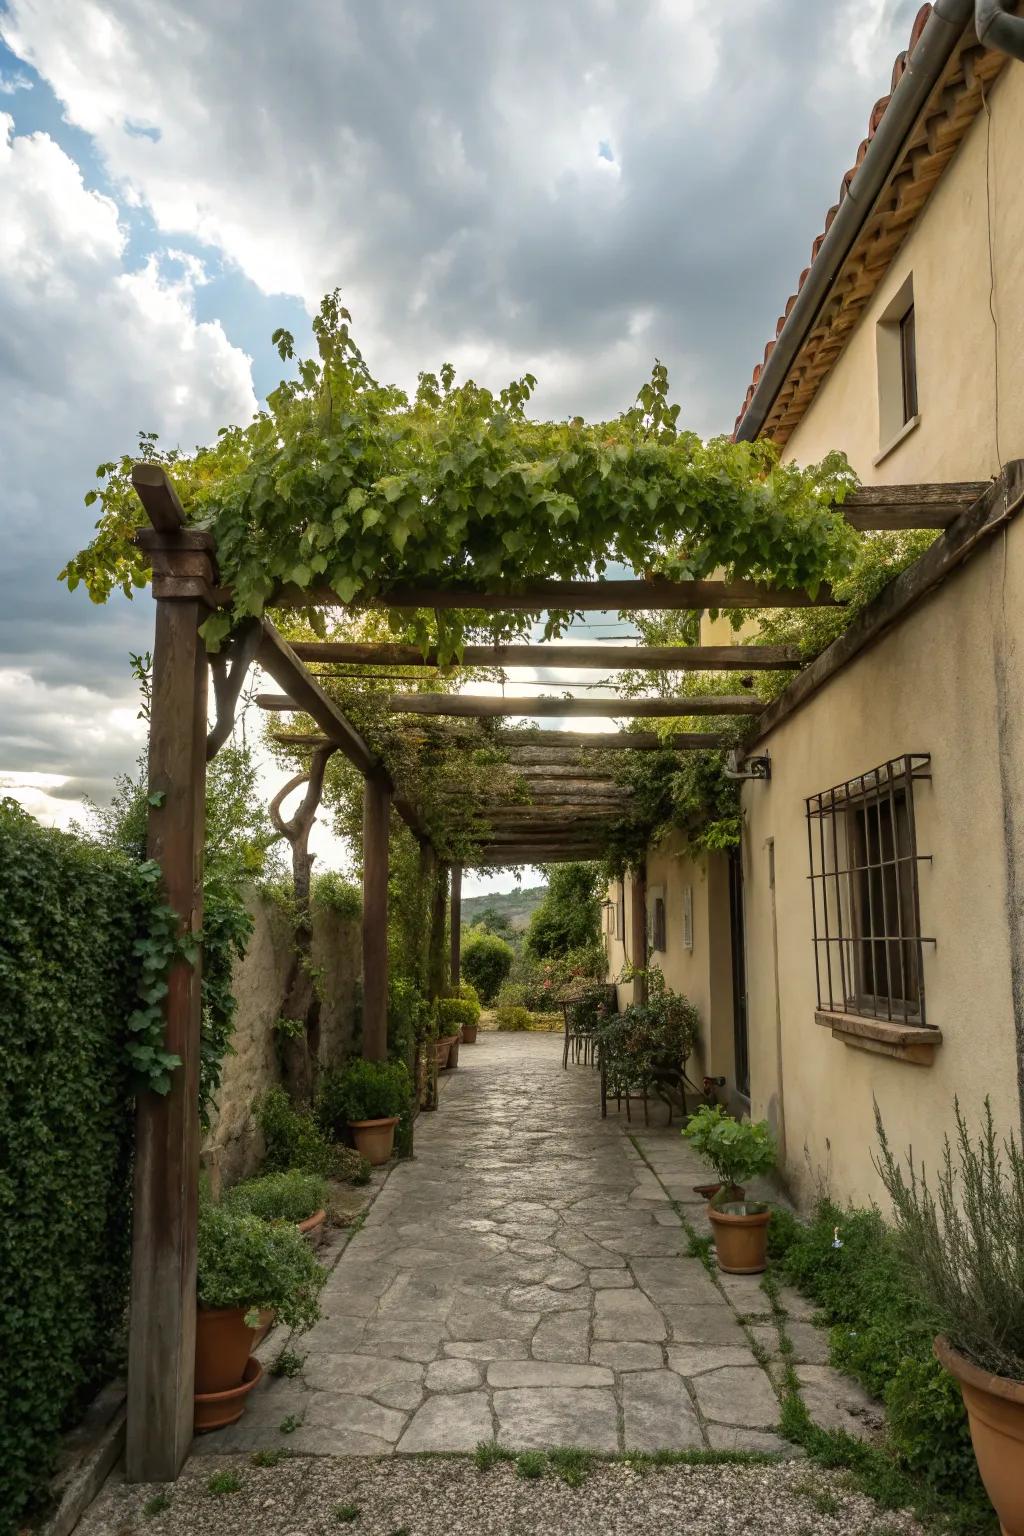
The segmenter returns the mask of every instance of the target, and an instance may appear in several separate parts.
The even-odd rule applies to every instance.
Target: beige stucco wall
[[[648,851],[646,868],[649,911],[651,895],[659,887],[664,894],[666,915],[666,949],[649,953],[648,965],[659,968],[671,990],[684,995],[698,1008],[702,1023],[701,1044],[687,1071],[698,1084],[703,1073],[733,1075],[732,987],[727,864],[723,855],[691,854],[683,834],[674,832]],[[632,886],[626,879],[625,944],[606,934],[609,963],[608,978],[615,981],[622,971],[631,932]],[[692,889],[693,950],[683,947],[683,892],[688,884]],[[622,1009],[631,1001],[632,987],[619,985],[619,1005]],[[615,881],[609,888],[608,897],[614,903],[620,888]]]
[[[217,1110],[203,1146],[204,1161],[226,1185],[255,1172],[263,1153],[262,1139],[252,1115],[252,1103],[265,1088],[281,1080],[280,1068],[275,1043],[274,1024],[281,1011],[291,958],[291,926],[287,914],[276,904],[252,892],[248,902],[255,926],[244,958],[234,966],[232,989],[238,1005],[233,1041],[234,1053],[225,1058]],[[325,1065],[339,1061],[353,1045],[360,960],[360,930],[358,921],[339,917],[331,912],[314,912],[313,962],[323,969],[323,1001],[321,1011],[319,1060]]]
[[[996,442],[996,340],[990,313],[989,222],[986,182],[987,120],[983,112],[973,124],[841,356],[787,445],[786,456],[804,464],[815,462],[831,449],[844,449],[863,482],[880,484],[981,479],[999,470]],[[998,333],[1000,445],[1002,460],[1024,455],[1024,279],[1024,184],[1019,157],[1024,139],[1024,69],[1010,63],[990,91],[991,141],[988,171]],[[920,423],[878,466],[872,463],[880,448],[876,348],[876,322],[912,272],[914,290]]]
[[[743,788],[746,927],[753,1116],[775,1114],[783,1088],[788,1176],[796,1195],[808,1201],[822,1185],[844,1200],[880,1199],[882,1191],[871,1162],[874,1137],[872,1100],[876,1098],[892,1141],[934,1167],[952,1120],[954,1094],[974,1118],[988,1093],[1003,1131],[1020,1128],[1010,938],[1020,955],[1020,903],[1008,900],[1008,856],[1024,865],[1024,756],[1021,721],[1024,687],[1019,656],[1024,650],[1024,521],[1019,521],[948,580],[894,631],[832,679],[820,693],[768,736],[772,781],[747,783]],[[938,940],[923,953],[928,1022],[939,1027],[944,1040],[928,1068],[851,1049],[818,1025],[804,799],[906,752],[931,752],[933,781],[915,787],[918,850],[933,857],[920,869],[921,932]],[[774,840],[779,989],[777,993],[769,880],[769,843]],[[776,1016],[781,1022],[781,1077],[776,1036]]]

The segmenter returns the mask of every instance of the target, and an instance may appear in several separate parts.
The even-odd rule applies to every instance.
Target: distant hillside
[[[478,921],[488,909],[506,920],[514,931],[521,932],[527,928],[532,913],[543,898],[548,888],[544,885],[517,889],[510,892],[498,892],[462,898],[462,917],[463,927],[469,927]]]

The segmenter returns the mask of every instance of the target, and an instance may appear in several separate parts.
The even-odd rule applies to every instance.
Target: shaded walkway
[[[265,1380],[239,1426],[196,1443],[196,1450],[223,1453],[286,1443],[294,1453],[337,1454],[470,1450],[493,1436],[510,1449],[581,1446],[604,1452],[697,1448],[787,1450],[775,1432],[779,1403],[737,1314],[762,1312],[766,1304],[756,1279],[723,1277],[729,1296],[688,1251],[691,1244],[671,1201],[685,1202],[695,1223],[704,1223],[702,1203],[690,1187],[703,1172],[677,1131],[633,1124],[643,1158],[626,1135],[625,1116],[600,1120],[596,1074],[584,1067],[560,1070],[561,1036],[488,1034],[461,1053],[462,1064],[445,1085],[440,1113],[418,1120],[415,1161],[396,1167],[326,1284],[323,1320],[292,1346],[306,1356],[301,1378]]]

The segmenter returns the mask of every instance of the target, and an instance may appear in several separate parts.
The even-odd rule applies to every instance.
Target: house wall
[[[913,1145],[916,1157],[934,1169],[952,1122],[954,1094],[975,1120],[988,1093],[1001,1130],[1020,1129],[1012,963],[1022,953],[1021,896],[1009,886],[1015,864],[1024,868],[1024,729],[1021,725],[1024,581],[1024,520],[1017,520],[1003,537],[987,545],[895,629],[841,672],[759,744],[771,754],[772,781],[743,785],[743,847],[753,1116],[777,1119],[784,1104],[787,1176],[796,1196],[807,1202],[824,1185],[841,1198],[862,1202],[881,1197],[881,1186],[870,1161],[874,1144],[873,1101],[877,1101],[894,1148]],[[918,1066],[851,1048],[815,1022],[816,991],[805,798],[908,752],[930,752],[932,780],[914,787],[918,850],[932,859],[920,865],[921,932],[937,940],[923,949],[928,1021],[943,1033],[932,1066]],[[770,884],[770,845],[774,844],[775,903]]]
[[[247,902],[255,924],[244,958],[235,964],[231,986],[238,1005],[233,1041],[234,1053],[225,1058],[217,1110],[203,1145],[204,1164],[227,1185],[256,1172],[263,1153],[262,1138],[252,1114],[253,1101],[268,1087],[282,1080],[273,1027],[281,1012],[292,954],[291,922],[280,906],[252,891]],[[335,912],[314,910],[313,964],[323,968],[323,1001],[321,1009],[319,1059],[324,1066],[341,1060],[356,1044],[358,978],[361,970],[361,936],[359,920],[339,917]]]
[[[889,484],[983,479],[999,470],[996,442],[996,353],[999,384],[999,445],[1003,461],[1024,454],[1024,284],[1021,280],[1021,253],[1024,248],[1024,181],[1020,169],[1020,147],[1024,140],[1024,69],[1012,65],[1004,70],[990,92],[991,125],[983,112],[975,120],[843,352],[787,445],[785,456],[803,464],[819,461],[829,450],[843,449],[864,483]],[[880,450],[876,342],[876,323],[911,272],[914,285],[920,424],[879,464],[873,463]],[[989,203],[998,333],[990,315]]]
[[[732,1021],[732,985],[727,860],[722,854],[690,854],[684,835],[675,831],[647,852],[648,914],[652,912],[652,893],[660,887],[665,898],[665,950],[649,952],[648,964],[661,970],[670,989],[687,997],[700,1012],[702,1028],[699,1048],[687,1071],[698,1084],[703,1074],[734,1076],[734,1051]],[[621,973],[628,948],[632,907],[632,884],[626,879],[625,944],[606,933],[609,960],[608,979],[615,981]],[[684,887],[692,890],[693,950],[683,947]],[[619,984],[619,1009],[626,1007],[633,997],[631,984]],[[607,897],[615,903],[619,890],[618,881],[611,884]]]

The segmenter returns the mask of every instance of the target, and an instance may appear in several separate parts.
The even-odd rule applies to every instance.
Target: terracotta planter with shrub
[[[304,1220],[297,1223],[299,1232],[310,1242],[313,1247],[318,1247],[323,1240],[326,1215],[326,1210],[322,1207]]]
[[[450,1054],[453,1046],[458,1036],[450,1036],[436,1040],[437,1063],[439,1071],[446,1070],[450,1064]]]
[[[943,1338],[937,1338],[934,1346],[936,1357],[960,1386],[968,1416],[972,1440],[979,1471],[986,1490],[999,1518],[1003,1536],[1024,1536],[1024,1382],[992,1374],[975,1365]]]
[[[474,1045],[477,1041],[478,1030],[479,1026],[476,1023],[471,1025],[463,1025],[462,1032],[462,1042],[467,1045]]]
[[[767,1251],[768,1229],[771,1213],[766,1207],[749,1205],[744,1202],[732,1202],[717,1206],[709,1203],[708,1215],[712,1224],[719,1267],[724,1272],[734,1274],[754,1274],[763,1272],[767,1267]]]
[[[453,1038],[450,1046],[447,1065],[449,1069],[457,1068],[459,1063],[459,1051],[462,1037],[461,1032]]]
[[[194,1399],[194,1429],[197,1434],[223,1428],[237,1421],[244,1411],[248,1395],[261,1379],[263,1372],[262,1364],[253,1356],[249,1356],[244,1369],[242,1383],[223,1392],[202,1394],[196,1393]]]
[[[390,1160],[394,1150],[395,1131],[399,1121],[399,1116],[349,1123],[357,1151],[363,1155],[372,1166],[382,1166]]]
[[[693,1192],[712,1202],[722,1191],[722,1183],[714,1182],[695,1186],[693,1186]],[[731,1184],[728,1189],[724,1198],[730,1203],[741,1202],[745,1200],[745,1190],[741,1185]]]

